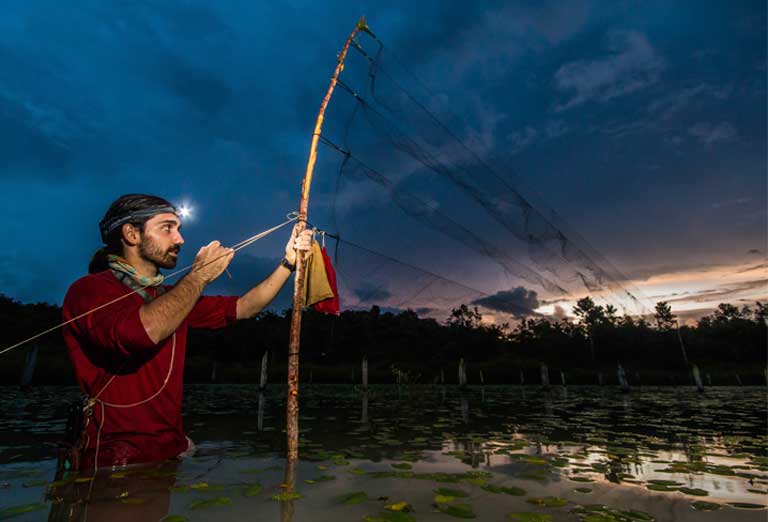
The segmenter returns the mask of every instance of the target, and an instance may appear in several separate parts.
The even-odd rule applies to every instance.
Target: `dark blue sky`
[[[766,2],[665,1],[420,3],[338,2],[169,2],[6,2],[0,26],[0,165],[5,241],[0,253],[0,291],[23,301],[60,302],[69,284],[84,273],[92,251],[100,245],[96,224],[111,201],[126,191],[155,193],[177,202],[191,201],[197,217],[185,225],[184,265],[199,247],[214,238],[230,244],[277,223],[296,206],[314,120],[342,42],[362,14],[390,52],[421,79],[432,97],[425,101],[482,160],[514,180],[520,192],[556,211],[564,223],[632,280],[649,299],[674,299],[678,310],[708,308],[707,295],[736,302],[766,292]],[[497,273],[445,237],[384,205],[375,191],[358,182],[346,188],[339,207],[340,227],[348,238],[435,271],[491,294],[531,285]],[[279,258],[285,233],[239,254],[232,267],[235,279],[219,281],[217,291],[243,291]],[[312,220],[328,228],[338,157],[322,147],[310,211]],[[419,195],[476,230],[484,226],[473,208],[448,195],[431,195],[420,185]],[[338,92],[330,104],[340,114],[345,102]],[[328,132],[342,127],[330,112]],[[507,240],[493,233],[495,245]]]

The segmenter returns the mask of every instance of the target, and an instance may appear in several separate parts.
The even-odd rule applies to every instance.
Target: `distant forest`
[[[598,305],[589,297],[580,300],[574,310],[576,321],[529,316],[514,326],[484,324],[479,309],[463,305],[455,309],[444,322],[421,318],[414,312],[383,313],[377,305],[366,311],[345,311],[339,316],[325,315],[309,310],[304,313],[301,342],[301,382],[360,383],[362,358],[368,358],[370,383],[457,384],[459,361],[463,359],[468,384],[542,384],[541,365],[546,365],[551,385],[569,384],[617,384],[617,367],[621,363],[630,385],[691,385],[693,364],[698,367],[704,385],[766,385],[768,306],[757,301],[753,307],[722,304],[695,326],[679,326],[667,303],[658,302],[652,320],[618,315],[613,307]],[[269,311],[220,331],[191,330],[185,372],[185,382],[258,382],[262,357],[268,351],[269,383],[282,384],[285,380],[290,312],[278,314]],[[75,384],[74,375],[59,330],[20,348],[0,356],[0,383],[8,385],[19,385],[28,354],[37,346],[37,362],[30,384]],[[0,293],[0,350],[61,322],[61,307],[48,304],[23,304]]]

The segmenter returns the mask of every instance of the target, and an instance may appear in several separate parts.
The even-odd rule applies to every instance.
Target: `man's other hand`
[[[297,225],[294,226],[291,236],[286,245],[285,252],[285,259],[291,264],[295,265],[296,259],[296,250],[307,251],[311,250],[312,238],[312,231],[308,229],[304,230],[301,235],[297,234]]]
[[[201,248],[197,254],[190,273],[200,277],[206,285],[222,274],[234,257],[234,250],[221,245],[219,241],[213,241],[207,245]]]

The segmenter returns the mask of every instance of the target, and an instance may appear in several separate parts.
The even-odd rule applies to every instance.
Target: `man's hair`
[[[141,194],[127,194],[120,197],[112,203],[99,224],[99,228],[104,245],[93,254],[88,269],[89,273],[99,272],[109,268],[107,256],[111,254],[122,255],[123,251],[122,236],[122,224],[130,224],[144,232],[144,224],[155,215],[166,212],[176,213],[175,207],[165,199],[156,196]]]

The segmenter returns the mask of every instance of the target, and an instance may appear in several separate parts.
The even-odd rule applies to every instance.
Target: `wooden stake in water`
[[[550,383],[549,382],[549,371],[547,365],[541,362],[540,369],[541,381],[542,385],[544,388],[548,388]]]
[[[460,358],[458,369],[458,381],[460,387],[465,387],[467,383],[465,366],[464,359]]]
[[[298,402],[299,358],[301,319],[304,306],[305,251],[297,251],[296,267],[288,352],[288,388],[286,404],[286,421],[287,455],[288,463],[285,483],[291,492],[295,487],[295,464],[298,457]],[[317,146],[321,135],[325,111],[338,81],[350,45],[356,34],[361,31],[370,32],[363,16],[348,37],[338,57],[336,67],[330,81],[329,87],[321,104],[314,128],[306,170],[302,186],[296,230],[300,235],[306,228],[310,190],[314,168],[317,156]]]
[[[524,374],[522,369],[520,369],[519,372],[519,379],[521,387],[525,382]]]
[[[362,395],[361,418],[361,424],[368,424],[368,405],[369,399],[367,390],[364,390]]]
[[[257,431],[263,431],[264,412],[265,402],[264,392],[259,392],[258,399],[257,422]]]
[[[29,387],[31,383],[34,373],[37,361],[39,345],[34,344],[31,350],[27,352],[25,359],[24,367],[20,383],[21,387]]]
[[[695,363],[692,368],[692,373],[694,381],[696,385],[697,389],[700,393],[704,391],[704,387],[701,378],[700,372],[698,367]]]
[[[630,387],[627,379],[625,371],[623,367],[620,363],[617,363],[617,378],[621,388],[621,391],[626,393],[630,391]]]
[[[482,385],[484,386],[485,382],[484,381],[484,375],[482,370],[479,371],[479,376],[481,384]]]
[[[362,382],[363,390],[366,391],[368,390],[368,364],[367,357],[363,357],[362,364]]]
[[[265,350],[261,361],[259,390],[262,391],[266,388],[268,376],[268,351]]]
[[[680,329],[680,325],[679,322],[675,321],[676,323],[676,328],[677,336],[681,349],[685,365],[688,367],[689,363],[685,346],[682,337]]]
[[[562,371],[560,371],[561,383],[564,388],[566,385],[566,380],[565,373]]]
[[[214,360],[212,365],[212,369],[210,379],[211,382],[216,382],[217,372],[217,362],[218,361]]]

